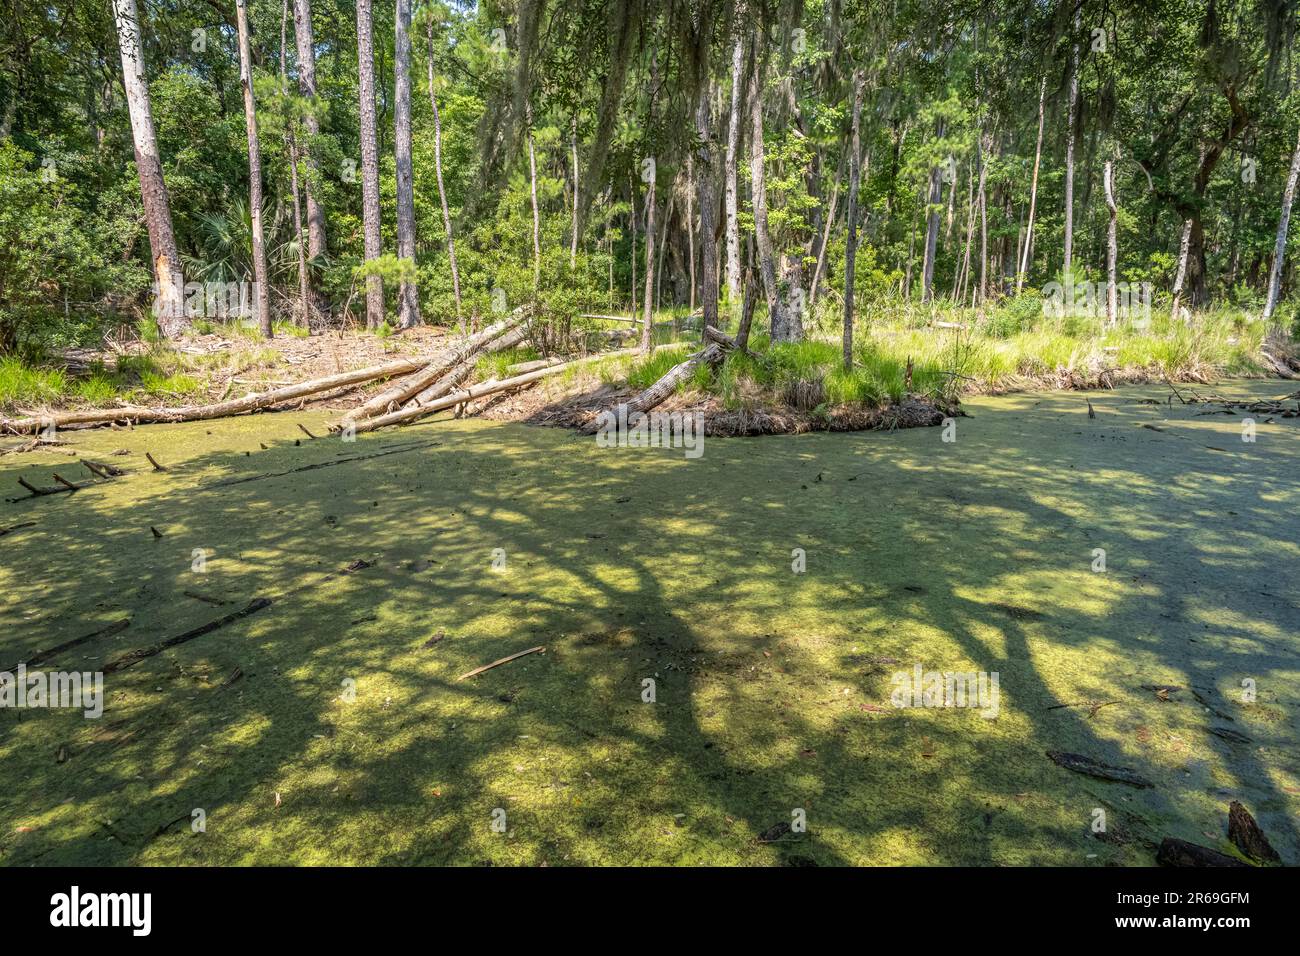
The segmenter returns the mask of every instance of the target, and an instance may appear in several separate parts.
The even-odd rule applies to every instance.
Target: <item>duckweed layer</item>
[[[1295,420],[1259,421],[1255,443],[1243,442],[1240,417],[1165,404],[1158,388],[1084,394],[1027,394],[972,400],[951,444],[940,429],[707,440],[702,459],[666,449],[605,449],[568,431],[477,421],[443,421],[361,437],[308,439],[296,425],[323,433],[321,413],[64,434],[70,446],[0,458],[0,488],[90,478],[70,452],[127,469],[127,476],[74,493],[1,506],[0,668],[126,618],[130,626],[54,655],[41,670],[89,670],[268,598],[271,606],[107,675],[103,718],[66,710],[0,710],[0,862],[14,864],[1150,864],[1162,835],[1225,848],[1227,802],[1242,799],[1288,862],[1299,863],[1300,441]],[[970,709],[894,709],[892,676],[920,664],[927,670],[999,672],[997,719]],[[1136,770],[1155,784],[1144,791],[1075,774],[1048,761],[1045,750],[1065,750]],[[460,681],[472,668],[541,643],[547,650]],[[1276,397],[1278,382],[1254,382],[1222,391]],[[1107,813],[1104,839],[1092,833],[1097,808]],[[792,571],[795,548],[805,549],[806,572]],[[193,832],[193,810],[204,810],[206,831]]]

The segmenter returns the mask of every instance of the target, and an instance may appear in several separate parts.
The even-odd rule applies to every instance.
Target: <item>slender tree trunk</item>
[[[1016,294],[1020,293],[1028,269],[1031,253],[1036,206],[1036,197],[1040,166],[1044,121],[1046,77],[1044,77],[1040,89],[1039,118],[1035,158],[1031,186],[1031,192],[1024,247],[1016,284]]]
[[[991,149],[991,138],[987,134],[981,133],[977,150],[977,160],[979,167],[978,201],[980,216],[980,259],[979,282],[979,300],[982,306],[987,300],[989,292],[988,277],[988,232],[987,209],[987,164],[983,156]]]
[[[728,136],[725,164],[725,194],[727,277],[728,301],[736,302],[740,293],[740,261],[738,215],[738,157],[741,127],[740,103],[743,80],[744,39],[745,31],[743,27],[744,1],[738,0],[735,11],[735,36],[732,53],[732,76]]]
[[[938,229],[940,216],[938,204],[941,198],[941,185],[939,169],[931,169],[930,181],[926,197],[926,229],[923,250],[922,277],[922,303],[931,302]],[[909,261],[912,254],[909,250]]]
[[[954,301],[962,304],[965,300],[965,289],[969,274],[970,258],[973,234],[975,201],[974,194],[974,166],[968,163],[968,178],[967,221],[962,262],[960,267],[955,274],[952,296]]]
[[[236,0],[237,33],[240,62],[240,80],[243,96],[249,157],[250,203],[252,234],[252,251],[255,287],[253,297],[259,329],[269,339],[273,333],[270,313],[268,280],[262,218],[262,174],[249,42],[246,0]]]
[[[1178,319],[1186,274],[1189,252],[1192,221],[1189,217],[1184,223],[1181,236],[1177,271],[1173,287],[1171,313],[1171,318]]]
[[[299,274],[299,308],[303,327],[310,327],[310,295],[306,256],[306,247],[302,216],[302,205],[299,176],[299,157],[296,142],[295,120],[289,119],[286,134],[288,148],[293,212]],[[283,0],[279,60],[281,95],[287,97],[289,93],[286,58],[289,0]]]
[[[646,205],[645,284],[643,302],[643,323],[640,346],[643,352],[649,353],[651,349],[651,335],[653,319],[653,296],[655,269],[655,253],[656,237],[655,230],[656,182],[653,175],[648,182]]]
[[[372,11],[371,0],[356,0],[359,75],[359,120],[362,167],[363,229],[365,261],[370,262],[382,255],[382,243],[379,182]],[[366,326],[371,329],[379,328],[385,320],[385,299],[383,277],[371,274],[366,280]]]
[[[533,225],[533,291],[535,301],[540,289],[541,258],[540,243],[540,217],[538,201],[536,162],[531,113],[531,108],[528,115],[528,145],[530,172],[530,188]]]
[[[910,298],[912,286],[916,229],[916,216],[914,215],[910,218],[909,236],[904,279],[904,301],[910,303]],[[923,203],[928,198],[927,192],[923,191],[920,197]]]
[[[631,235],[631,250],[629,259],[631,268],[631,314],[634,318],[637,311],[637,270],[636,266],[637,256],[637,207],[635,181],[635,176],[629,175],[630,209],[629,219]]]
[[[695,310],[697,288],[696,287],[696,273],[694,206],[695,185],[693,156],[687,155],[687,174],[688,178],[686,195],[687,213],[688,266],[689,288],[689,313],[693,314]]]
[[[1234,87],[1229,86],[1223,91],[1232,113],[1227,128],[1221,136],[1202,148],[1193,186],[1194,201],[1190,204],[1191,225],[1188,272],[1186,282],[1191,303],[1194,307],[1209,304],[1209,296],[1203,215],[1206,204],[1205,200],[1213,174],[1225,150],[1250,126],[1251,118],[1245,104],[1241,102]]]
[[[411,0],[396,0],[395,23],[395,56],[394,60],[395,90],[394,102],[397,227],[397,253],[399,258],[409,260],[414,267],[416,251],[415,221],[411,148],[411,94],[410,71],[411,47],[410,35],[411,15]],[[404,278],[399,286],[399,329],[411,328],[421,321],[417,284]]]
[[[940,171],[939,167],[933,167],[930,172],[927,208],[927,221],[923,261],[922,282],[923,280],[922,303],[929,303],[933,297],[933,280],[941,215],[942,187]],[[936,137],[942,140],[945,130],[944,122],[939,120],[936,129]]]
[[[716,164],[714,157],[714,140],[709,118],[710,82],[701,82],[695,113],[696,130],[699,143],[694,157],[693,168],[696,177],[700,224],[701,285],[700,292],[704,328],[718,328],[719,288],[717,236],[717,199],[715,191]]]
[[[570,270],[576,269],[576,258],[579,240],[578,223],[578,204],[580,187],[579,176],[579,165],[577,141],[577,116],[576,111],[572,118],[571,131],[571,154],[573,185],[572,234],[570,252]]]
[[[114,0],[114,14],[123,70],[123,79],[132,129],[135,157],[151,250],[151,263],[157,287],[157,317],[160,330],[169,338],[177,337],[186,327],[183,290],[184,280],[173,228],[168,195],[158,150],[145,71],[144,55],[136,0]]]
[[[849,161],[850,169],[847,209],[847,232],[845,256],[844,305],[844,315],[842,345],[844,367],[846,371],[851,371],[853,363],[854,305],[855,266],[857,243],[857,206],[860,183],[860,124],[863,96],[864,74],[859,68],[854,74],[853,83],[854,90]]]
[[[656,230],[655,221],[658,165],[656,157],[651,157],[650,164],[646,208],[645,290],[643,300],[643,324],[640,346],[643,353],[651,352],[651,337],[653,318]],[[646,125],[648,129],[654,129],[654,98],[658,85],[658,58],[652,51],[647,92],[648,108]],[[643,163],[643,176],[645,168]]]
[[[782,342],[792,340],[789,323],[777,283],[773,246],[768,228],[768,216],[765,185],[765,154],[761,84],[762,57],[756,34],[752,53],[753,61],[750,74],[749,93],[751,116],[751,134],[750,138],[753,218],[760,273],[769,312],[770,337],[772,342]]]
[[[1286,250],[1290,217],[1300,171],[1300,138],[1298,138],[1296,148],[1293,154],[1286,185],[1284,190],[1275,247],[1263,317],[1265,321],[1271,319],[1278,302],[1286,255]]]
[[[1070,275],[1072,268],[1075,155],[1075,113],[1079,87],[1078,67],[1079,63],[1079,45],[1075,43],[1072,49],[1067,120],[1066,164],[1064,190],[1064,200],[1065,208],[1063,250],[1063,281],[1068,283],[1072,282]],[[1079,26],[1079,20],[1076,14],[1075,21],[1076,34]]]
[[[664,266],[665,255],[671,244],[669,240],[669,232],[673,217],[677,192],[677,183],[675,179],[673,185],[666,199],[664,213],[657,242],[657,260],[655,280],[655,309],[662,309],[662,284],[665,271]]]
[[[433,20],[431,16],[427,22],[428,62],[428,86],[434,124],[435,171],[448,248],[449,264],[452,276],[456,315],[463,328],[461,294],[454,238],[444,184],[441,157],[441,132],[440,115],[435,94],[434,67]],[[576,152],[575,154],[575,178],[576,176]]]
[[[743,290],[743,301],[738,329],[735,338],[736,348],[742,351],[746,350],[758,293],[756,279],[754,244],[751,236],[746,242],[746,263]]]
[[[837,166],[831,196],[817,256],[809,297],[810,304],[815,303],[819,289],[820,278],[824,270],[826,260],[830,234],[835,221],[841,182],[843,163]],[[856,158],[849,161],[851,166]]]
[[[314,259],[327,251],[325,216],[317,196],[320,179],[320,168],[316,155],[315,142],[321,131],[314,101],[304,120],[308,138],[301,148],[309,170],[305,187],[309,238],[309,256]],[[300,92],[305,97],[315,100],[317,93],[315,66],[315,48],[310,0],[294,0],[295,35],[298,57],[298,75]]]
[[[1104,165],[1103,180],[1106,204],[1109,212],[1107,235],[1107,274],[1108,278],[1107,301],[1107,325],[1113,328],[1117,319],[1117,211],[1113,178],[1114,174],[1114,162],[1109,160]]]

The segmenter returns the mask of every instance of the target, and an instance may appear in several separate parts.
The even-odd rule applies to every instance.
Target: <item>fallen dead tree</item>
[[[456,386],[461,384],[474,370],[477,356],[471,356],[459,365],[414,396],[410,403],[425,405],[451,392]],[[485,355],[515,347],[527,338],[529,331],[526,326],[520,325],[512,329],[482,349],[481,354]]]
[[[359,422],[333,425],[332,430],[337,432],[349,428],[355,433],[369,432],[389,425],[406,423],[480,398],[524,387],[544,378],[586,363],[616,356],[635,353],[639,349],[628,349],[615,352],[594,354],[571,361],[500,380],[492,380],[422,403],[412,402],[403,408]]]
[[[517,375],[564,363],[564,359],[559,357],[553,356],[547,358],[513,364],[508,366],[506,370],[508,374]]]
[[[689,379],[700,365],[714,366],[721,362],[727,353],[736,347],[734,341],[709,325],[704,331],[703,338],[709,343],[672,368],[653,384],[632,399],[615,408],[618,421],[626,421],[629,414],[648,412],[664,402],[677,390],[678,386]]]
[[[237,399],[197,406],[165,407],[124,406],[118,408],[61,412],[10,419],[0,419],[0,432],[27,434],[50,428],[88,427],[119,422],[150,423],[193,421],[224,417],[259,410],[335,389],[352,386],[413,371],[421,367],[420,363],[404,358],[377,365],[307,381],[261,393],[252,393]]]
[[[340,425],[392,411],[394,407],[406,402],[427,389],[436,386],[443,377],[461,366],[465,366],[491,343],[501,338],[525,320],[525,315],[520,309],[473,335],[458,347],[428,363],[361,405],[349,411],[341,420]],[[498,344],[492,350],[509,346]],[[515,343],[522,340],[522,335]]]

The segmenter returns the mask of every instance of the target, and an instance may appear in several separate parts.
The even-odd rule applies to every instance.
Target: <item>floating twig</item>
[[[541,645],[509,655],[500,659],[470,671],[457,678],[458,681],[472,677],[521,657],[535,653],[545,651],[545,646]]]

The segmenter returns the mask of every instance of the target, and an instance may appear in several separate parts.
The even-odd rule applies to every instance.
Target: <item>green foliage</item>
[[[34,157],[8,142],[0,142],[0,353],[18,351],[32,357],[49,344],[69,343],[79,337],[78,333],[100,329],[100,321],[82,318],[88,300],[102,299],[110,291],[140,289],[148,278],[134,263],[112,262],[104,250],[108,226],[100,221],[86,221],[75,213],[77,196],[75,185],[60,176],[57,167],[34,166]],[[75,304],[77,319],[69,322]]]

